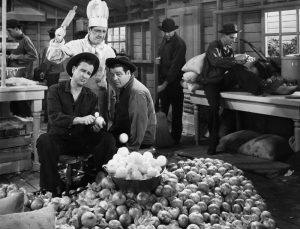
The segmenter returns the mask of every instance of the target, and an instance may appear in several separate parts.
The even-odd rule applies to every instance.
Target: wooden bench
[[[288,118],[292,119],[294,123],[295,150],[300,152],[300,99],[288,99],[283,95],[256,96],[246,92],[221,92],[221,106],[228,109],[247,112],[267,115]],[[184,93],[190,94],[190,101],[194,106],[194,115],[195,127],[198,127],[199,125],[199,121],[198,105],[204,105],[208,106],[207,100],[203,90],[197,90],[193,93],[188,90],[184,89]],[[195,137],[196,144],[199,144],[199,129],[195,128]]]

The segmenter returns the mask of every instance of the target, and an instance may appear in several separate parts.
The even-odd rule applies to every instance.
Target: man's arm
[[[37,51],[32,42],[26,35],[23,41],[24,48],[25,50],[25,54],[12,54],[8,57],[11,59],[16,60],[21,60],[23,64],[24,63],[31,63],[38,59],[38,55]]]
[[[206,57],[207,57],[212,66],[216,67],[225,68],[230,68],[236,64],[238,64],[237,63],[233,55],[233,51],[229,56],[222,56],[221,50],[215,45],[210,45],[206,53]]]
[[[147,127],[148,122],[148,118],[147,111],[148,111],[147,104],[147,99],[145,95],[141,93],[136,93],[130,97],[128,109],[129,113],[130,125],[130,134],[127,146],[130,150],[139,150],[140,146],[142,143]]]
[[[95,119],[94,115],[90,114],[83,117],[76,117],[76,116],[63,113],[62,105],[61,100],[59,96],[57,85],[54,85],[49,88],[48,93],[47,101],[48,103],[48,114],[50,122],[56,126],[66,128],[72,127],[70,126],[75,125],[81,124],[84,125],[89,125],[94,123]],[[93,110],[94,112],[94,107]]]
[[[67,43],[63,40],[59,43],[54,39],[50,40],[48,49],[46,55],[46,57],[48,60],[57,64],[61,63],[68,58],[73,56],[81,52],[82,52],[81,47],[80,40],[76,40],[70,41]]]

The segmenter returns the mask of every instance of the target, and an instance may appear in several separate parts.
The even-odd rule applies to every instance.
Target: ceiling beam
[[[70,9],[74,7],[72,6],[71,6],[69,1],[67,0],[59,0],[61,1],[53,0],[36,0],[36,2],[37,2],[54,7],[67,11],[72,10]],[[86,17],[86,7],[81,7],[83,6],[78,5],[78,2],[77,4],[78,8],[77,8],[76,12],[78,16]]]

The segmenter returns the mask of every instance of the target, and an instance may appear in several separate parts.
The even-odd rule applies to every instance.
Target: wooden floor
[[[1,175],[0,178],[0,184],[8,184],[13,183],[17,185],[19,187],[23,187],[29,192],[34,192],[39,190],[39,172],[31,171],[22,171],[24,172],[16,173]]]

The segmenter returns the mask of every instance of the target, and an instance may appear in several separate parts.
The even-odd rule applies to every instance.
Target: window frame
[[[297,43],[296,49],[296,53],[299,53],[300,51],[300,6],[295,7],[297,8],[280,8],[267,10],[263,12],[263,17],[264,19],[262,23],[263,23],[263,44],[265,55],[266,57],[270,57],[272,58],[268,53],[267,37],[276,36],[280,37],[279,38],[279,57],[283,57],[283,44],[282,37],[294,35],[296,37]],[[283,11],[287,11],[289,10],[296,10],[296,31],[294,32],[282,32],[282,13]],[[266,14],[271,12],[279,12],[279,32],[277,33],[267,33],[266,29],[267,21]]]
[[[124,49],[125,54],[127,51],[127,30],[128,30],[126,25],[115,25],[117,26],[113,26],[109,28],[108,27],[107,36],[107,41],[106,39],[107,44],[111,46],[111,47],[115,49],[115,50],[118,54],[122,52],[120,45],[121,47],[121,43],[124,43],[124,46],[122,48],[124,47],[125,51]],[[118,34],[119,32],[118,39],[119,40],[115,40],[115,29],[118,28]],[[123,36],[121,36],[121,30],[123,27],[125,31],[124,34],[124,38],[122,39]],[[119,49],[118,51],[115,47],[115,44],[119,44]],[[111,38],[111,40],[109,40],[110,36],[109,32],[110,30],[112,31]]]

